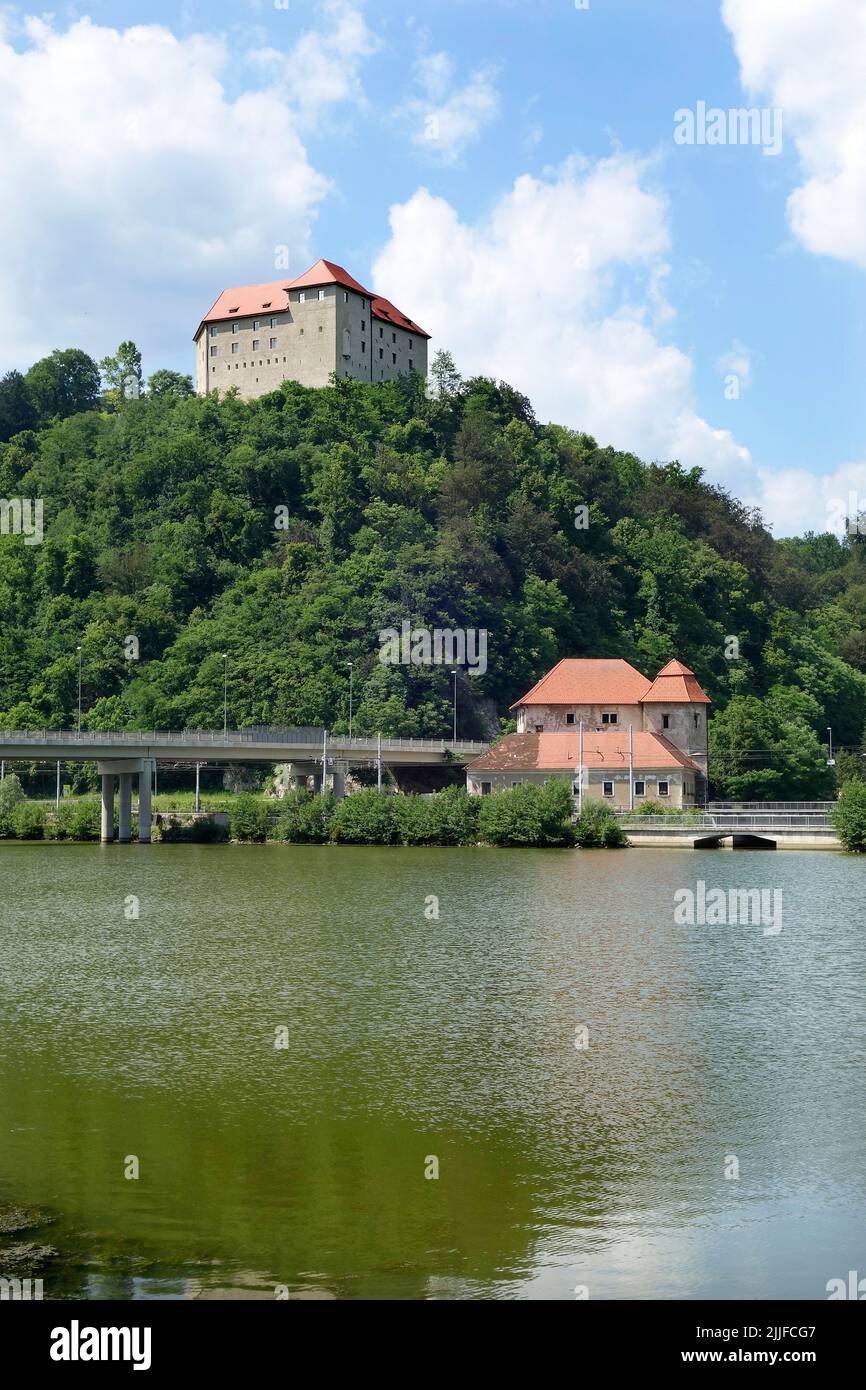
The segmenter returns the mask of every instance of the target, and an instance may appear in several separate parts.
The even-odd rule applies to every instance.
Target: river
[[[58,1251],[44,1266],[45,1296],[387,1298],[826,1298],[826,1281],[863,1268],[866,1251],[866,945],[863,861],[839,853],[641,850],[619,852],[251,846],[0,844],[0,1202],[36,1209],[52,1222],[27,1236]],[[677,924],[674,895],[701,880],[711,888],[765,888],[781,894],[781,926]]]

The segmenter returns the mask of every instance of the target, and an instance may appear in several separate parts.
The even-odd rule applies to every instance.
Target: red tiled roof
[[[578,731],[560,733],[520,734],[508,735],[478,759],[468,764],[468,773],[538,771],[571,773],[579,767],[580,751]],[[662,736],[646,731],[633,733],[633,766],[636,771],[688,768],[701,772],[701,767]],[[623,730],[584,733],[583,765],[587,768],[629,769],[628,731]]]
[[[515,709],[523,705],[638,704],[650,688],[651,682],[624,659],[563,659],[525,695],[510,708]]]
[[[281,280],[264,284],[232,288],[223,291],[200,324],[195,336],[197,338],[203,324],[221,320],[254,316],[260,313],[285,311],[289,306],[288,290],[318,287],[333,283],[339,284],[371,300],[371,316],[424,338],[430,338],[429,334],[395,307],[390,301],[369,291],[339,265],[321,259],[302,275],[291,280]]]
[[[692,703],[713,703],[701,687],[693,672],[681,662],[672,660],[659,672],[642,701],[667,704],[687,702]]]

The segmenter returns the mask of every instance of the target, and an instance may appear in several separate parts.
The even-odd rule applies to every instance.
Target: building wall
[[[326,386],[332,373],[367,381],[391,380],[414,369],[427,376],[427,339],[372,319],[369,299],[333,283],[320,288],[290,291],[288,310],[277,312],[262,310],[260,315],[205,325],[196,342],[196,390],[201,394],[214,389],[225,391],[235,386],[244,400],[275,390],[284,380],[293,380],[310,387]],[[276,348],[271,348],[270,339],[276,338]]]
[[[537,724],[543,726],[543,732],[567,732],[578,731],[581,719],[585,727],[585,736],[595,730],[610,727],[602,724],[602,713],[616,712],[618,717],[615,728],[627,731],[630,724],[636,732],[644,727],[642,706],[637,705],[544,705],[522,706],[517,713],[517,732],[535,732]],[[571,712],[574,716],[574,724],[568,724],[566,716]]]
[[[673,703],[669,705],[651,703],[643,706],[643,728],[665,738],[681,751],[698,763],[706,778],[708,766],[708,731],[707,706],[702,704]],[[665,714],[669,719],[669,728],[663,728]]]

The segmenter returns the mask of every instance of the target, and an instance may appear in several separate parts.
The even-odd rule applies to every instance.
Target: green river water
[[[437,1298],[573,1298],[579,1285],[593,1298],[826,1298],[826,1281],[866,1267],[866,941],[862,860],[833,853],[142,846],[0,844],[0,1209],[28,1208],[36,1228],[0,1237],[0,1276],[11,1242],[51,1246],[40,1266],[46,1298],[251,1296]],[[673,894],[701,879],[711,886],[780,890],[784,923],[778,936],[751,925],[676,925]],[[579,1026],[588,1028],[589,1047],[574,1046]],[[131,1155],[138,1160],[138,1179],[124,1176]]]

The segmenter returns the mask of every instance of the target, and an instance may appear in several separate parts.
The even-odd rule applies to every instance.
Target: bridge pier
[[[143,759],[139,772],[139,809],[138,813],[139,827],[138,841],[142,844],[150,844],[152,836],[152,804],[151,795],[154,759]]]
[[[114,814],[114,774],[104,772],[101,777],[101,843],[105,844],[113,842]]]
[[[132,836],[132,773],[124,772],[119,775],[119,832],[118,839],[120,844],[127,844],[131,842]]]

